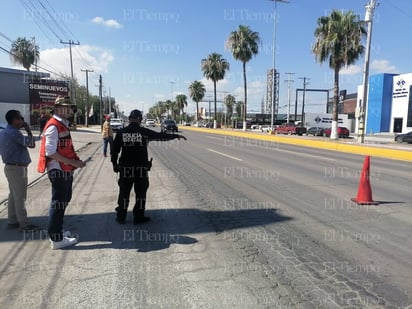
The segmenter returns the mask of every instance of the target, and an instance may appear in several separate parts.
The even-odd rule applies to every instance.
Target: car
[[[323,136],[324,134],[324,128],[320,127],[311,127],[307,129],[306,135],[309,136],[307,135],[319,136]]]
[[[209,128],[214,128],[214,124],[213,122],[209,122],[207,123],[206,123],[204,127]],[[216,128],[221,128],[221,124],[220,123],[216,123]]]
[[[350,134],[349,130],[345,127],[338,127],[338,137],[348,138]],[[323,136],[328,137],[330,137],[331,133],[331,128],[325,128],[324,131]]]
[[[118,118],[111,118],[110,121],[110,125],[114,133],[115,132],[116,132],[124,127],[124,125],[122,119]]]
[[[5,128],[6,130],[7,124],[3,123],[0,123],[0,132],[4,130]]]
[[[205,125],[203,122],[199,121],[197,122],[195,122],[193,126],[196,127],[204,127]]]
[[[403,143],[404,142],[408,143],[412,143],[412,131],[410,131],[410,132],[402,134],[399,134],[395,135],[395,141],[399,143]]]
[[[155,127],[155,120],[153,119],[146,119],[145,123],[146,127]]]
[[[166,131],[178,132],[178,128],[175,121],[174,120],[166,119],[161,124],[161,132],[168,132]]]

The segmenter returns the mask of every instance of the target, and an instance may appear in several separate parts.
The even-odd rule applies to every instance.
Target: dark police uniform
[[[148,171],[152,165],[148,160],[148,153],[147,148],[149,141],[166,141],[184,137],[178,134],[159,133],[149,129],[140,126],[140,123],[133,122],[131,121],[129,125],[118,132],[115,137],[111,157],[114,171],[120,173],[118,182],[119,186],[118,205],[116,209],[116,221],[120,223],[124,223],[126,218],[129,201],[130,193],[133,186],[135,191],[136,201],[133,211],[134,219],[134,224],[146,222],[151,219],[144,216],[146,197],[146,193],[149,186]],[[142,113],[137,110],[133,110],[129,117],[130,120],[142,117]],[[121,151],[119,162],[118,157]]]

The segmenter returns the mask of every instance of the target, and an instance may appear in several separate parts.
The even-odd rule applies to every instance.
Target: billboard
[[[55,100],[58,95],[67,96],[69,95],[69,81],[47,80],[39,80],[28,83],[29,91],[30,113],[30,119],[32,124],[36,124],[38,119],[41,114],[49,115]]]

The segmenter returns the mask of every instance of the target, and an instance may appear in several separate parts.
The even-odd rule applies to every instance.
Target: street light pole
[[[359,117],[358,138],[358,142],[364,143],[364,137],[366,128],[365,123],[366,125],[366,111],[367,111],[366,107],[367,103],[368,87],[369,65],[372,28],[373,17],[374,11],[378,3],[374,0],[370,0],[369,4],[366,5],[365,22],[368,23],[367,36],[365,56],[363,76],[363,92],[362,103]]]
[[[289,123],[290,115],[290,100],[291,98],[290,93],[291,87],[291,83],[295,81],[291,80],[291,75],[295,74],[296,73],[291,73],[289,72],[284,74],[288,75],[288,81],[287,79],[288,85],[288,101],[287,118],[287,123]]]
[[[276,95],[275,87],[276,73],[276,69],[275,64],[276,64],[275,60],[276,56],[276,33],[277,13],[277,2],[285,3],[289,3],[288,1],[282,0],[268,0],[274,2],[274,13],[273,17],[274,21],[273,38],[273,60],[272,81],[272,87],[271,91],[272,91],[271,121],[271,127],[273,131],[274,123],[274,114],[275,104],[277,100]]]

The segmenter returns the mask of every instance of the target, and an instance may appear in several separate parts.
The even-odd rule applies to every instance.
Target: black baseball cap
[[[129,119],[135,119],[142,118],[142,112],[139,110],[136,109],[132,110],[129,116]]]

